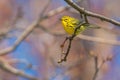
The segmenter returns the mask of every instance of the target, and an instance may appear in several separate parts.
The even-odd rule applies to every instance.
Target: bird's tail
[[[100,29],[101,27],[97,25],[93,24],[86,24],[84,25],[88,28],[96,29]]]

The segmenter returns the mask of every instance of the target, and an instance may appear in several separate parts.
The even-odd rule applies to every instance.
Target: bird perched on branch
[[[82,32],[85,31],[87,28],[97,28],[97,29],[101,27],[95,26],[88,23],[81,24],[84,22],[77,19],[69,16],[64,16],[61,18],[61,22],[62,22],[64,29],[69,35],[72,35],[74,34],[77,35]],[[75,31],[75,29],[77,30]],[[77,29],[76,28],[77,28]]]

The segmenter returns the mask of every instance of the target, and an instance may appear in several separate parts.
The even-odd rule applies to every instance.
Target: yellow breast
[[[63,16],[62,18],[62,22],[64,29],[67,33],[71,35],[75,33],[74,32],[77,26],[78,27],[80,22],[80,21],[74,18],[67,16]],[[84,26],[80,26],[79,30],[78,28],[77,30],[75,34],[77,35],[78,34],[85,30],[85,27]]]

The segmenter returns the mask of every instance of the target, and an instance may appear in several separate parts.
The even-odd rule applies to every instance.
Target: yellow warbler
[[[73,35],[74,33],[74,31],[76,36],[77,35],[82,32],[86,30],[88,28],[99,29],[100,27],[94,24],[90,24],[88,23],[81,25],[80,24],[82,24],[82,21],[79,20],[69,16],[63,16],[61,19],[61,21],[63,25],[64,29],[69,35]],[[80,27],[75,31],[75,29],[80,25]]]
[[[80,25],[81,21],[79,21],[79,20],[69,16],[63,16],[61,19],[61,21],[63,25],[64,29],[67,33],[71,35],[75,33],[74,32],[77,26],[78,27]],[[80,28],[78,28],[75,34],[76,35],[77,35],[82,32],[86,29],[86,25],[81,25]]]

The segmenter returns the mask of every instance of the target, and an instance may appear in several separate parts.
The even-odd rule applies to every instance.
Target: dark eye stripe
[[[73,26],[68,26],[71,27]]]
[[[64,20],[66,23],[68,19],[64,19]]]

